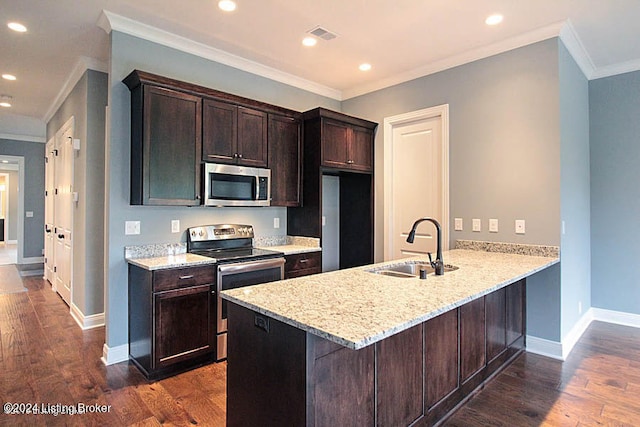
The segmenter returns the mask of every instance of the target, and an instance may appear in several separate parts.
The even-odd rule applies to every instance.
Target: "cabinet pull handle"
[[[308,259],[302,259],[298,262],[303,263],[309,262],[308,261]]]
[[[64,234],[59,234],[56,236],[60,239],[64,239],[65,235],[64,237]]]
[[[180,281],[181,280],[185,280],[190,279],[194,277],[194,275],[187,275],[183,276],[179,276]]]
[[[352,164],[355,162],[353,160],[349,160],[348,159],[347,164]]]

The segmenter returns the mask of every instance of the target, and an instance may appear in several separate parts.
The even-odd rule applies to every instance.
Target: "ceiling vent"
[[[324,40],[331,40],[336,38],[337,36],[338,35],[320,26],[318,26],[307,32],[308,33],[317,37]]]

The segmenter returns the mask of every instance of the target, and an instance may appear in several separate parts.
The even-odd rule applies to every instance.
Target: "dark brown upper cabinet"
[[[131,90],[131,157],[130,204],[135,205],[182,205],[191,206],[200,204],[201,126],[201,97],[169,88],[156,86],[147,82],[137,74],[132,74],[124,80]]]
[[[322,165],[325,167],[371,172],[373,167],[373,130],[371,129],[331,119],[324,119],[322,125]]]
[[[299,116],[288,116],[269,114],[268,123],[269,147],[268,166],[271,170],[272,181],[271,190],[271,206],[297,207],[301,205],[301,159],[302,153],[301,120]]]
[[[203,157],[205,161],[242,165],[254,167],[267,167],[268,143],[268,130],[267,113],[260,111],[220,101],[205,99],[203,105]]]

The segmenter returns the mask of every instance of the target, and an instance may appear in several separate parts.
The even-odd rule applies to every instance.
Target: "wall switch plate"
[[[140,233],[140,221],[125,221],[125,235],[139,235]]]
[[[25,213],[27,218],[32,218],[34,215],[33,211],[26,211]]]
[[[278,217],[274,217],[273,223],[273,227],[276,229],[280,228],[280,218]]]
[[[472,231],[476,232],[480,232],[481,230],[481,220],[479,219],[472,219]]]
[[[525,234],[525,220],[515,220],[515,233],[518,234]]]
[[[324,216],[322,216],[322,225],[323,227],[326,226],[326,217]]]
[[[457,231],[463,231],[463,219],[461,218],[454,218],[454,230]]]
[[[176,233],[180,232],[180,221],[178,220],[172,220],[171,223],[171,231],[172,233]]]
[[[498,227],[498,219],[489,219],[489,232],[497,233],[499,228]]]

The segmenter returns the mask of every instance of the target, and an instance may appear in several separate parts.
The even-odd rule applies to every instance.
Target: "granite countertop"
[[[173,268],[188,267],[211,264],[216,263],[216,259],[189,253],[183,253],[181,254],[173,255],[155,256],[144,258],[127,258],[127,262],[150,271]]]
[[[360,349],[464,304],[544,269],[558,262],[558,257],[535,256],[458,249],[445,252],[443,256],[445,263],[459,266],[458,270],[446,273],[442,276],[431,275],[425,280],[410,278],[400,278],[370,273],[365,270],[402,263],[407,260],[424,260],[424,257],[415,257],[371,265],[230,290],[222,292],[223,298],[313,334],[353,349]]]
[[[271,250],[281,252],[287,255],[312,252],[317,252],[321,251],[321,247],[313,247],[300,245],[290,244],[283,244],[285,245],[262,246],[258,248]]]

